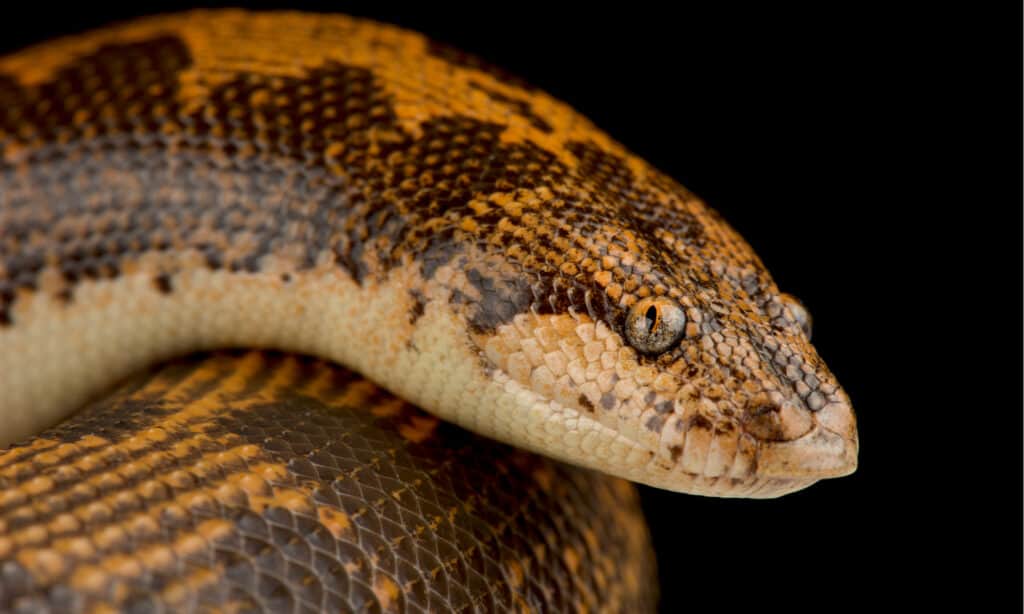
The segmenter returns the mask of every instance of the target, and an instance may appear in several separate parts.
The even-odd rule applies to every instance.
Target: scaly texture
[[[750,247],[700,200],[629,153],[563,104],[472,58],[399,29],[345,17],[218,10],[147,19],[35,47],[0,60],[0,371],[4,378],[2,440],[13,441],[52,423],[138,367],[189,351],[228,346],[270,347],[317,355],[353,368],[429,411],[487,436],[612,474],[679,491],[726,496],[774,497],[855,469],[857,434],[849,400],[810,344],[801,307],[780,292]]]
[[[424,413],[348,371],[314,360],[254,352],[212,355],[171,364],[134,381],[62,425],[0,455],[0,611],[25,613],[89,611],[456,612],[539,611],[652,612],[656,594],[652,552],[634,489],[626,482],[558,464],[475,436]]]

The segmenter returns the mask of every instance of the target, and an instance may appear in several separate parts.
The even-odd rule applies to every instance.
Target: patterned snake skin
[[[271,353],[210,356],[176,363],[134,381],[55,428],[0,457],[0,609],[20,612],[125,610],[135,612],[200,610],[289,612],[651,611],[655,595],[653,557],[634,489],[627,483],[563,465],[479,438],[426,414],[350,372],[316,361]]]
[[[340,16],[210,11],[151,18],[45,44],[0,59],[0,445],[22,441],[10,454],[24,454],[48,439],[26,439],[57,423],[138,370],[196,351],[235,347],[268,348],[315,356],[352,369],[410,402],[463,428],[549,457],[677,492],[770,499],[855,470],[859,443],[851,402],[810,343],[810,316],[796,299],[780,291],[746,242],[698,198],[636,157],[557,100],[470,56],[396,28]],[[18,466],[14,496],[48,480],[35,462]],[[138,410],[124,410],[126,441],[144,441]],[[83,423],[106,433],[122,420],[101,408]],[[85,522],[89,531],[125,531],[101,515]],[[51,558],[32,567],[47,585],[51,568],[69,571]],[[86,442],[100,436],[68,425],[57,430]],[[17,509],[31,523],[42,504],[22,502]],[[12,596],[28,586],[21,577],[4,580]],[[106,599],[128,599],[108,581]],[[237,541],[236,520],[219,531]],[[51,526],[28,533],[47,540]],[[148,561],[138,574],[155,579]],[[97,477],[115,479],[114,465]]]

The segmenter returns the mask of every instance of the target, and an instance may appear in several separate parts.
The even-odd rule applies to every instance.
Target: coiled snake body
[[[150,18],[30,48],[0,61],[0,443],[18,442],[0,460],[0,602],[15,607],[143,607],[463,609],[631,609],[648,605],[649,554],[633,496],[626,486],[468,438],[335,366],[273,354],[215,355],[179,362],[134,381],[64,425],[29,439],[148,365],[200,350],[255,347],[302,353],[353,369],[438,417],[509,444],[613,475],[687,493],[771,498],[855,469],[857,429],[848,399],[809,342],[809,317],[796,300],[780,292],[749,245],[694,195],[632,155],[566,106],[469,56],[393,27],[339,16],[215,11]],[[383,468],[392,476],[347,508],[363,470]],[[540,517],[567,539],[511,539]],[[455,481],[456,498],[424,504],[437,481]],[[568,528],[568,519],[592,513],[596,528]],[[442,533],[460,514],[483,523]],[[628,573],[601,563],[629,556]],[[526,494],[496,503],[513,486]]]

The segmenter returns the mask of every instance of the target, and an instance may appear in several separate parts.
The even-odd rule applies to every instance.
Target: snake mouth
[[[857,467],[857,438],[847,438],[824,427],[818,426],[801,438],[784,442],[768,442],[762,447],[759,458],[761,465],[759,473],[766,476],[787,479],[821,479],[839,477],[853,473]]]
[[[692,423],[681,448],[669,449],[673,464],[663,457],[651,463],[646,475],[638,480],[656,487],[706,496],[754,498],[775,498],[801,490],[820,480],[848,475],[856,471],[859,445],[853,410],[844,394],[838,394],[831,403],[817,412],[803,412],[798,434],[788,439],[767,439],[744,429],[712,428],[698,421]]]
[[[643,443],[614,430],[574,408],[540,396],[513,381],[505,380],[505,386],[533,399],[532,414],[547,424],[545,431],[577,444],[576,451],[584,454],[555,456],[561,460],[594,469],[657,488],[688,494],[718,497],[764,499],[776,498],[802,490],[821,480],[849,475],[857,469],[858,440],[853,425],[847,432],[836,432],[835,427],[840,420],[831,414],[843,411],[842,407],[833,408],[805,434],[789,441],[755,441],[750,436],[743,436],[753,448],[749,466],[741,470],[740,451],[732,461],[737,472],[727,471],[715,476],[689,471],[679,464],[670,467],[655,461],[644,461],[651,453]],[[546,454],[551,454],[546,447],[524,442],[524,446]]]
[[[833,478],[851,474],[857,469],[859,445],[853,410],[847,399],[843,398],[831,403],[812,415],[814,424],[806,434],[788,441],[763,442],[759,457],[759,472],[765,476],[800,480]]]

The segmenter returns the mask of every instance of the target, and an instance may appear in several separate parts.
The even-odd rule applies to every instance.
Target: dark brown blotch
[[[470,324],[474,331],[480,333],[493,332],[499,325],[511,322],[517,314],[528,312],[537,301],[532,286],[522,277],[492,277],[489,271],[472,268],[466,272],[467,281],[479,292],[480,300],[472,301],[469,307]]]
[[[426,299],[422,293],[416,290],[410,290],[410,294],[412,301],[412,305],[409,311],[409,319],[411,324],[415,324],[418,320],[425,312]]]
[[[53,262],[69,287],[56,295],[57,301],[70,302],[76,285],[83,280],[113,279],[121,274],[123,258],[130,255],[125,238],[141,228],[129,228],[114,220],[97,221],[96,205],[115,194],[105,186],[93,191],[101,179],[97,169],[112,158],[114,135],[138,133],[139,128],[157,129],[157,121],[147,121],[146,114],[159,107],[167,118],[176,116],[178,74],[193,62],[182,39],[169,35],[132,43],[101,45],[95,52],[74,58],[56,72],[51,80],[27,89],[8,76],[0,76],[0,133],[8,136],[2,148],[27,144],[60,142],[62,146],[40,154],[29,148],[26,174],[4,173],[0,182],[0,206],[39,211],[39,217],[9,222],[0,231],[0,324],[11,324],[10,309],[14,298],[2,292],[4,285],[34,290],[45,263]],[[67,218],[83,217],[89,222],[70,232],[66,228],[51,238],[48,249],[29,248],[24,240],[32,233],[54,233],[52,219],[47,214]],[[10,170],[10,163],[0,156],[0,170]],[[105,146],[88,149],[90,141],[105,141]],[[26,182],[31,189],[14,188],[17,182]],[[66,165],[53,176],[53,167],[62,163]],[[124,223],[131,224],[139,218],[131,214]],[[42,200],[46,207],[31,207]]]
[[[783,440],[785,435],[780,415],[781,408],[775,404],[767,402],[763,402],[748,408],[743,424],[745,431],[760,439],[770,441]]]
[[[578,404],[582,407],[587,411],[591,413],[595,412],[595,408],[594,405],[585,395],[581,394],[578,398]]]
[[[666,206],[652,187],[639,181],[620,156],[607,151],[592,142],[569,141],[565,148],[579,160],[579,172],[583,180],[593,183],[619,210],[623,225],[631,226],[637,230],[639,236],[652,237],[665,233],[687,246],[703,247],[708,239],[703,225],[697,217],[678,206]],[[683,199],[690,193],[667,177],[655,174],[655,181],[662,184],[661,191],[675,199]],[[670,254],[662,254],[659,247],[649,244],[649,252],[643,255],[669,269],[679,254],[677,249]]]
[[[157,290],[159,292],[163,294],[170,294],[173,290],[173,285],[171,276],[166,273],[162,273],[154,277],[153,282],[154,286]]]

